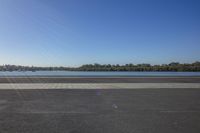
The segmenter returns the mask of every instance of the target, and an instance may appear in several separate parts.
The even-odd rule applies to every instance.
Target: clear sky
[[[158,64],[167,63],[174,61],[184,62],[189,63],[195,61],[200,61],[200,0],[0,0],[0,64],[32,65],[45,66],[78,66],[82,64],[95,63],[107,64],[146,63]]]

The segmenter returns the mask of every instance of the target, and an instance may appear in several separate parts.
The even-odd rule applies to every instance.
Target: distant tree
[[[168,65],[171,66],[176,66],[180,64],[179,62],[172,62]]]

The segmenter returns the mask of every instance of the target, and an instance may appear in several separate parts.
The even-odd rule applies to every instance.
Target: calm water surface
[[[19,71],[7,72],[8,71],[4,72],[0,72],[0,77],[11,76],[47,76],[45,77],[52,76],[70,77],[105,77],[115,77],[119,76],[122,77],[126,77],[149,76],[200,76],[200,72],[90,72],[72,71],[38,71],[34,72],[30,71],[23,72]]]

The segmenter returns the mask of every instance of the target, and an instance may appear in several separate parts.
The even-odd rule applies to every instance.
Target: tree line
[[[0,71],[196,71],[194,72],[200,71],[200,62],[196,61],[198,62],[190,63],[184,63],[182,64],[178,62],[174,62],[167,64],[157,65],[145,64],[147,63],[139,64],[131,64],[133,63],[123,65],[115,64],[116,65],[108,64],[99,64],[97,63],[93,64],[89,64],[83,65],[79,67],[43,67],[29,66],[11,65],[1,65],[0,67]]]

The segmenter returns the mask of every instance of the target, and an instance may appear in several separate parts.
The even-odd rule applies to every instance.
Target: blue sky
[[[158,64],[167,63],[174,61],[184,62],[188,63],[200,60],[200,1],[196,0],[0,0],[0,64],[15,64],[26,65],[49,66],[78,66],[82,64],[95,63],[107,64],[146,63]]]

